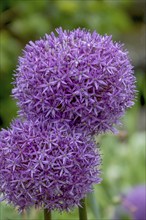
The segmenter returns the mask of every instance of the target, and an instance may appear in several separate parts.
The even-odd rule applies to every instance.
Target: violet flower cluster
[[[124,50],[121,44],[113,42],[111,36],[101,36],[95,32],[91,33],[83,29],[78,29],[71,31],[64,31],[61,29],[57,29],[58,37],[53,33],[47,35],[42,39],[35,42],[30,42],[26,46],[22,57],[19,58],[19,64],[16,73],[15,87],[13,90],[13,97],[17,99],[17,103],[20,108],[19,114],[33,120],[40,118],[41,121],[44,118],[49,120],[60,119],[67,120],[70,125],[82,128],[84,131],[85,129],[91,134],[98,134],[110,130],[114,131],[114,125],[118,124],[121,117],[125,112],[125,110],[134,104],[135,86],[135,78],[133,74],[133,68],[130,62],[127,51]]]
[[[100,164],[100,156],[93,140],[85,134],[71,129],[67,124],[57,123],[49,124],[49,123],[23,122],[18,119],[11,124],[11,128],[7,130],[2,130],[0,134],[0,165],[1,169],[0,174],[0,190],[8,201],[11,202],[21,210],[28,208],[34,205],[40,207],[44,207],[50,210],[57,209],[61,211],[64,210],[68,210],[74,206],[79,204],[81,198],[85,197],[86,194],[92,190],[92,183],[100,183],[100,172],[98,168]]]
[[[33,206],[44,207],[50,210],[57,209],[61,211],[70,209],[80,204],[80,200],[89,192],[92,190],[94,183],[100,183],[100,154],[93,139],[93,135],[110,130],[114,131],[114,125],[118,123],[120,118],[124,113],[127,108],[132,106],[135,93],[135,79],[131,65],[126,51],[124,51],[121,45],[112,41],[111,37],[107,36],[101,36],[95,32],[91,33],[83,29],[78,29],[71,31],[63,31],[60,27],[57,31],[57,36],[53,33],[47,35],[42,39],[28,44],[23,52],[23,56],[19,58],[19,62],[15,77],[14,87],[12,93],[19,107],[18,118],[11,125],[10,129],[0,131],[0,190],[5,199],[16,206],[21,210]]]
[[[113,220],[131,219],[132,220],[146,220],[146,211],[145,207],[146,203],[146,185],[136,185],[130,190],[129,190],[127,194],[122,195],[122,198],[121,203],[117,208],[115,211],[115,215],[113,218]]]

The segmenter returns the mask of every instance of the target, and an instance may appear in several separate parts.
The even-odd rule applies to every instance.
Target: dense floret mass
[[[104,132],[108,130],[113,130],[114,125],[118,123],[120,118],[124,114],[126,109],[132,107],[135,93],[135,78],[133,74],[132,66],[129,59],[127,51],[124,50],[121,44],[113,42],[110,36],[101,36],[95,32],[91,33],[83,29],[78,29],[71,31],[63,31],[61,28],[57,30],[58,35],[56,36],[52,33],[37,41],[31,42],[26,46],[22,57],[20,57],[16,75],[15,86],[13,90],[13,97],[18,100],[18,106],[21,108],[19,114],[33,120],[40,118],[49,119],[62,119],[69,120],[71,125],[80,127],[92,134],[97,133]]]
[[[146,211],[145,207],[146,203],[146,185],[138,185],[131,189],[131,191],[123,198],[123,202],[122,204],[125,209],[130,215],[131,218],[135,220],[146,219]]]
[[[11,124],[11,128],[7,130],[3,129],[0,133],[0,190],[5,199],[9,202],[19,207],[20,211],[33,205],[46,208],[49,210],[57,209],[61,211],[70,209],[75,205],[79,205],[80,200],[89,192],[92,190],[92,183],[100,183],[100,173],[99,169],[100,161],[100,155],[93,140],[87,136],[84,132],[80,133],[79,131],[71,130],[69,126],[58,122],[51,124],[41,123],[41,125],[37,122],[28,121],[22,122],[18,119]]]
[[[145,220],[146,218],[146,211],[145,207],[146,203],[146,185],[136,185],[129,191],[125,194],[122,195],[121,199],[121,203],[115,210],[115,214],[113,218],[111,219],[116,220],[126,219],[137,220]]]

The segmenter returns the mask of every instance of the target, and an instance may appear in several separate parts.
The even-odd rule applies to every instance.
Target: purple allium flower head
[[[131,216],[133,220],[146,220],[146,185],[139,185],[135,187],[134,187],[123,200],[123,206],[130,215]]]
[[[113,219],[116,220],[128,219],[135,220],[146,220],[146,185],[138,185],[134,187],[127,193],[127,194],[123,196],[122,200],[122,204],[116,209],[115,215]]]
[[[60,27],[57,31],[58,35],[56,36],[52,33],[37,41],[31,42],[26,46],[22,56],[19,60],[19,64],[16,73],[15,87],[13,90],[13,97],[18,100],[18,105],[20,108],[20,116],[24,115],[29,119],[34,120],[39,118],[52,119],[64,119],[70,120],[70,125],[74,125],[87,130],[91,134],[103,132],[109,130],[113,130],[114,125],[118,124],[119,120],[127,108],[131,107],[134,103],[135,89],[135,78],[133,74],[133,68],[130,62],[127,51],[125,51],[120,43],[113,42],[111,36],[102,36],[95,32],[91,33],[88,31],[79,28],[72,31],[63,31]]]
[[[82,133],[70,129],[69,126],[58,122],[56,123],[41,123],[41,125],[37,122],[28,121],[22,122],[18,119],[11,124],[11,128],[7,130],[3,129],[0,133],[0,189],[5,199],[19,207],[20,210],[31,207],[32,205],[45,207],[49,210],[57,209],[61,211],[64,210],[68,210],[75,205],[79,205],[80,200],[89,192],[92,190],[92,184],[101,182],[99,169],[100,161],[100,155],[93,140],[83,132]]]

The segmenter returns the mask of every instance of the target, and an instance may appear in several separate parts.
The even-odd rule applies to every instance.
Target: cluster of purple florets
[[[81,133],[70,129],[69,126],[61,123],[55,123],[51,124],[45,123],[29,122],[22,122],[18,119],[13,122],[10,129],[1,131],[0,140],[0,147],[1,145],[0,153],[1,157],[0,164],[1,169],[0,182],[0,189],[7,199],[15,205],[20,207],[21,209],[28,208],[33,205],[40,207],[45,207],[49,210],[55,209],[62,210],[67,210],[75,205],[79,205],[80,199],[84,197],[88,192],[92,191],[92,184],[100,181],[99,175],[100,173],[97,167],[100,165],[100,158],[98,150],[95,145],[94,141],[89,138],[85,133]]]
[[[134,220],[146,220],[146,211],[145,207],[146,203],[146,185],[142,184],[144,185],[137,185],[132,188],[121,196],[121,204],[116,208],[114,216],[112,219],[115,220],[129,219]]]
[[[87,31],[79,29],[72,31],[64,31],[61,29],[57,29],[58,36],[56,36],[52,33],[37,41],[35,43],[31,42],[26,46],[22,57],[19,59],[19,63],[16,74],[15,88],[13,90],[13,96],[17,101],[20,110],[19,114],[33,120],[40,118],[40,120],[52,120],[60,119],[67,120],[70,126],[80,127],[82,130],[86,130],[91,134],[98,134],[105,131],[114,129],[114,125],[117,124],[127,108],[132,106],[133,104],[135,85],[134,86],[135,78],[133,75],[133,70],[126,51],[122,50],[122,45],[112,41],[111,36],[101,36],[95,32],[91,33]]]
[[[85,30],[78,29],[73,31],[64,31],[61,29],[57,29],[58,37],[53,34],[47,35],[42,39],[35,42],[31,42],[27,45],[19,62],[15,77],[14,88],[12,92],[20,109],[18,113],[19,119],[15,119],[8,130],[3,129],[0,133],[0,190],[5,199],[11,202],[21,210],[31,207],[32,205],[45,207],[49,210],[57,209],[60,210],[68,210],[74,206],[79,205],[80,201],[87,193],[91,191],[93,183],[100,183],[100,154],[93,139],[93,135],[104,132],[108,130],[114,130],[114,125],[118,123],[120,118],[124,113],[127,108],[133,105],[135,89],[135,79],[132,68],[127,53],[123,50],[121,45],[113,42],[110,36],[101,36],[95,32],[91,33]]]

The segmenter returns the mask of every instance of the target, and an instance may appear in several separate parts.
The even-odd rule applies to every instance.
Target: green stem
[[[79,207],[79,220],[87,220],[87,218],[86,205],[85,198],[81,200],[81,206],[83,207]]]
[[[26,210],[23,210],[22,215],[21,213],[22,219],[23,220],[27,219],[27,215]]]
[[[44,209],[44,220],[51,220],[51,211],[48,211],[48,209]]]

